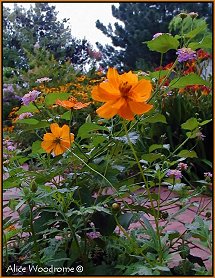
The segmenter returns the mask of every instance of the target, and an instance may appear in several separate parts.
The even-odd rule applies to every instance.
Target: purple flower
[[[166,174],[167,178],[168,177],[179,179],[182,178],[182,175],[180,170],[175,170],[177,169],[173,170],[168,170]]]
[[[100,232],[90,232],[85,234],[87,235],[89,239],[95,239],[101,237],[101,236]]]
[[[179,163],[177,167],[179,169],[177,170],[184,171],[182,170],[187,170],[188,166],[186,163],[181,163],[183,162]]]
[[[175,53],[178,55],[178,62],[184,62],[190,60],[196,59],[197,58],[196,51],[194,51],[190,48],[186,48],[184,47],[180,49],[177,49],[179,50]]]
[[[212,178],[212,176],[213,176],[211,172],[205,172],[204,175],[205,178]]]
[[[204,141],[204,139],[206,136],[202,134],[201,130],[200,132],[199,130],[196,134],[197,139],[203,141]]]
[[[23,105],[27,106],[28,105],[32,102],[36,100],[36,99],[40,93],[39,91],[34,90],[32,91],[31,91],[23,96],[22,99]]]
[[[25,112],[25,113],[20,114],[18,118],[20,120],[27,118],[29,118],[33,116],[33,114],[29,112]]]

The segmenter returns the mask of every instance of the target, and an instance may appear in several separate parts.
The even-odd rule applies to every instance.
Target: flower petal
[[[92,92],[92,97],[93,99],[98,101],[105,102],[112,100],[114,100],[120,97],[120,91],[116,89],[108,82],[103,82],[98,86],[94,87],[93,91]]]
[[[138,78],[136,74],[134,74],[130,71],[127,73],[123,73],[125,74],[120,75],[120,80],[124,82],[128,82],[128,84],[133,86],[134,85],[138,83]]]
[[[129,101],[128,104],[132,112],[139,115],[147,112],[153,108],[153,105],[150,104],[137,102]]]
[[[97,114],[101,117],[104,118],[109,119],[117,114],[118,109],[117,108],[113,108],[112,105],[116,102],[114,101],[110,101],[106,103],[102,106],[96,110]]]
[[[122,98],[120,98],[117,100],[112,104],[112,108],[115,109],[119,110],[125,103],[126,102],[124,98],[120,97]]]
[[[52,123],[50,126],[51,131],[56,138],[59,138],[61,135],[61,129],[57,123]]]
[[[46,133],[45,135],[44,133],[43,140],[45,141],[49,141],[53,142],[56,138],[52,133]]]
[[[48,153],[50,153],[53,149],[55,146],[56,145],[52,142],[44,141],[41,143],[41,147]]]
[[[69,140],[70,134],[70,129],[68,125],[63,125],[63,126],[60,131],[60,138],[67,140]]]
[[[116,69],[114,68],[109,68],[107,74],[107,78],[109,82],[114,86],[112,87],[118,88],[118,87],[120,83],[120,78],[118,77],[120,77]]]
[[[150,81],[145,79],[141,79],[133,88],[132,87],[129,94],[129,98],[134,101],[139,102],[147,101],[150,98],[152,89],[152,85]]]
[[[125,103],[120,109],[118,112],[119,115],[123,118],[127,120],[132,120],[134,119],[134,115],[129,106],[127,102],[125,102]]]
[[[53,150],[53,151],[56,156],[61,154],[65,152],[66,150],[67,149],[60,144],[56,144]]]

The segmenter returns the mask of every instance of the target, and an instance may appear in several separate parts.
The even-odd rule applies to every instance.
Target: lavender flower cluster
[[[32,91],[31,91],[23,96],[22,99],[23,105],[27,106],[28,105],[32,102],[36,100],[36,99],[40,93],[39,91],[34,90]]]
[[[177,49],[179,50],[175,53],[178,55],[178,62],[184,62],[190,60],[196,59],[197,58],[196,51],[194,51],[190,48],[186,48],[184,47],[180,49]]]
[[[15,93],[17,92],[21,89],[20,88],[18,85],[8,84],[3,84],[3,100],[4,104],[5,104],[9,105],[12,100],[15,100],[20,101],[21,99],[21,97]]]

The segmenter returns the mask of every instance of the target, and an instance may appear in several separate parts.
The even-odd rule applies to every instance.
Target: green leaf
[[[149,75],[151,79],[154,78],[158,79],[161,78],[165,77],[169,72],[169,70],[163,70],[159,71],[151,72]]]
[[[195,151],[183,150],[181,151],[180,151],[178,155],[179,157],[188,158],[195,158],[193,157],[197,158],[197,155]]]
[[[61,117],[61,119],[70,120],[71,115],[71,111],[66,111]]]
[[[166,119],[164,115],[157,113],[159,114],[155,114],[154,116],[149,117],[145,119],[145,122],[151,123],[155,123],[159,122],[163,123],[167,123]]]
[[[150,153],[154,151],[155,150],[164,148],[165,149],[169,150],[170,146],[169,144],[163,144],[165,145],[159,144],[154,144],[149,147],[149,151]]]
[[[183,88],[190,85],[205,85],[210,87],[211,86],[210,82],[206,81],[201,77],[198,75],[194,73],[191,73],[187,75],[179,78],[175,78],[170,82],[169,87],[174,88]]]
[[[189,119],[184,123],[181,125],[181,128],[184,129],[191,130],[191,131],[197,128],[198,128],[199,124],[199,123],[196,118],[191,118]]]
[[[46,121],[43,121],[43,120],[39,122],[38,123],[33,125],[29,125],[25,127],[25,130],[33,130],[49,127],[50,125],[50,123]]]
[[[151,163],[156,160],[162,157],[162,156],[159,152],[158,154],[156,153],[151,153],[149,154],[144,154],[142,155],[142,159],[149,162],[150,163]]]
[[[185,35],[186,38],[193,38],[200,33],[206,30],[207,29],[207,25],[205,21],[203,20],[200,21],[202,22],[198,24],[198,27],[197,27],[191,31],[186,34]]]
[[[39,123],[39,121],[35,119],[29,118],[27,119],[18,120],[17,123],[22,124],[24,124],[35,125]]]
[[[85,123],[79,128],[78,132],[77,137],[81,137],[81,139],[83,139],[88,138],[92,136],[92,132],[97,131],[103,131],[101,130],[105,131],[109,131],[108,128],[92,123]]]
[[[158,37],[150,41],[146,42],[148,47],[151,51],[154,51],[162,53],[166,53],[168,50],[173,49],[177,49],[179,45],[179,41],[175,38],[172,36],[168,34],[163,34]]]
[[[207,124],[213,120],[211,119],[207,120],[206,120],[200,123],[200,126],[206,125]]]
[[[210,36],[208,36],[204,38],[203,37],[202,41],[198,42],[193,42],[189,43],[188,47],[194,50],[195,50],[200,48],[205,50],[212,49],[212,37]]]
[[[18,116],[19,115],[26,112],[34,112],[39,110],[32,104],[34,103],[30,103],[28,106],[24,106],[24,104],[17,112]]]
[[[10,177],[3,181],[3,189],[7,189],[17,187],[19,187],[21,183],[21,179],[20,181],[19,178],[17,176],[14,176]]]
[[[133,216],[133,214],[131,213],[125,213],[121,215],[120,215],[118,219],[120,224],[121,224],[121,226],[127,230],[132,220]]]
[[[38,141],[33,142],[32,147],[32,154],[37,154],[46,153],[45,150],[42,149],[41,144],[42,141],[36,140]]]
[[[46,105],[49,105],[47,106],[51,105],[55,104],[55,103],[57,99],[62,100],[67,100],[69,98],[69,94],[67,93],[51,93],[49,94],[45,97],[45,101]]]

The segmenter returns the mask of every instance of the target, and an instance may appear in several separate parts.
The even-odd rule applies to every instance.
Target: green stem
[[[150,202],[153,212],[156,228],[157,237],[158,239],[160,252],[159,253],[159,259],[161,263],[162,261],[162,257],[161,242],[159,228],[159,220],[158,220],[156,211],[154,206],[153,201],[149,187],[143,171],[143,169],[140,163],[135,150],[129,137],[127,127],[125,121],[123,120],[122,122],[126,135],[129,145],[132,151],[137,164],[143,179],[147,193],[147,194],[149,198]]]
[[[5,233],[3,231],[4,242],[5,240],[5,245],[6,259],[6,266],[8,269],[9,263],[8,251],[8,247],[7,244],[8,244]]]
[[[167,159],[171,157],[173,155],[186,143],[190,138],[191,137],[187,137],[174,151],[167,157]]]
[[[34,244],[34,248],[36,256],[36,261],[37,259],[38,266],[41,266],[40,258],[39,253],[39,247],[37,242],[36,235],[34,228],[33,219],[33,208],[29,202],[28,205],[29,203],[30,213],[30,223],[31,231],[33,239]]]
[[[150,99],[147,101],[149,102],[157,95],[160,89],[169,77],[172,72],[173,68],[174,69],[178,62],[178,60],[176,59],[172,66],[169,70],[169,71],[162,81],[159,86],[158,85],[154,93]]]

